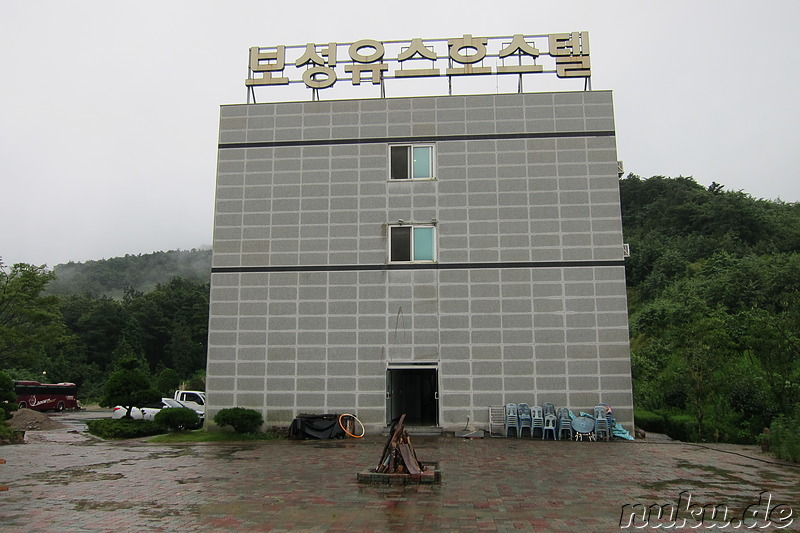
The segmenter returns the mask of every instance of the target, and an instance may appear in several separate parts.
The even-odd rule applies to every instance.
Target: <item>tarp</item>
[[[300,415],[293,420],[289,428],[288,435],[290,439],[329,439],[344,438],[345,434],[340,426],[338,422],[339,414],[324,414],[322,415]]]
[[[610,418],[610,424],[612,432],[612,436],[623,439],[632,441],[635,440],[633,436],[626,430],[625,430],[621,424],[616,423],[615,419]],[[593,416],[587,413],[581,412],[579,415],[584,416],[591,418],[595,418]],[[574,414],[570,411],[571,418],[574,418]]]

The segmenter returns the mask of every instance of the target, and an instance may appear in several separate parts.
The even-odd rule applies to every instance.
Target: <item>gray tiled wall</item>
[[[209,339],[208,380],[210,411],[237,405],[262,410],[269,423],[288,423],[299,412],[354,412],[373,430],[385,424],[385,377],[388,364],[421,361],[438,365],[441,426],[460,430],[467,419],[485,424],[488,406],[512,402],[546,402],[586,411],[601,400],[614,406],[617,419],[631,426],[632,408],[624,268],[612,102],[609,91],[416,98],[223,106],[221,115]],[[457,268],[393,270],[365,268],[388,264],[387,224],[398,221],[437,224],[438,264]],[[435,143],[435,180],[388,181],[388,143],[417,137]]]

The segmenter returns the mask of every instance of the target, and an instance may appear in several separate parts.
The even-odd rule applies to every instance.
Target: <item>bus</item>
[[[27,408],[39,411],[53,410],[62,411],[66,409],[78,409],[77,386],[73,383],[44,384],[34,381],[14,381],[14,389],[17,396],[17,401],[20,408]]]

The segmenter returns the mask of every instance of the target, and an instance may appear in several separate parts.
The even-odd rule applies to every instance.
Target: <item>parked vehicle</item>
[[[201,426],[204,421],[204,412],[193,408],[192,406],[171,398],[162,398],[160,402],[140,407],[133,407],[131,410],[131,419],[153,420],[156,414],[163,409],[170,408],[187,408],[195,410],[199,416]],[[125,418],[127,411],[127,407],[121,406],[117,406],[113,408],[112,419],[120,419]]]
[[[186,406],[190,407],[201,413],[205,413],[206,393],[201,391],[179,390],[174,393],[173,398]]]
[[[67,409],[79,409],[77,394],[77,385],[73,383],[43,384],[35,381],[14,381],[14,389],[17,396],[17,401],[19,408],[27,408],[39,411],[53,410],[60,411]]]

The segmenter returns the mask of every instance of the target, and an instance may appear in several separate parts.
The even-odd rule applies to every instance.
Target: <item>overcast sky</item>
[[[362,39],[391,40],[453,38],[469,33],[479,37],[583,31],[590,32],[593,90],[614,90],[618,154],[627,171],[643,176],[692,176],[704,186],[714,181],[760,198],[800,202],[798,127],[800,120],[796,50],[800,2],[792,0],[754,2],[703,0],[662,2],[577,0],[566,2],[461,0],[456,2],[250,1],[142,1],[138,2],[2,0],[0,10],[0,257],[6,263],[56,264],[175,249],[190,249],[211,244],[219,105],[245,102],[248,47],[355,41]]]

